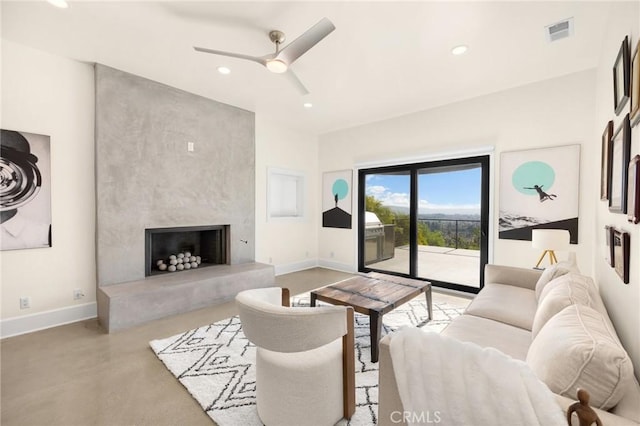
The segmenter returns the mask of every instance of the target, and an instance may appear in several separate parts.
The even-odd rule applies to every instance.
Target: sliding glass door
[[[489,156],[477,157],[363,170],[359,172],[360,215],[359,220],[359,269],[366,272],[371,270],[429,280],[433,285],[476,293],[483,285],[483,269],[488,260],[488,238]]]
[[[364,212],[364,228],[359,228],[362,235],[363,266],[367,266],[380,271],[397,273],[405,275],[410,275],[410,253],[411,225],[408,202],[411,185],[411,172],[406,170],[401,170],[367,174],[365,186],[366,196],[364,202],[365,208],[359,210]]]

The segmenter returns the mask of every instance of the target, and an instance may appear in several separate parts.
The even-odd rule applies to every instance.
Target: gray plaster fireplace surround
[[[167,316],[230,300],[240,291],[250,288],[273,286],[275,281],[273,266],[255,263],[255,114],[102,65],[95,65],[96,100],[95,144],[97,226],[96,241],[98,319],[109,332]],[[149,241],[149,230],[184,233],[174,238],[178,245],[167,250],[204,251],[201,257],[206,266],[173,272],[152,273],[152,257],[164,257],[167,253],[146,254]]]

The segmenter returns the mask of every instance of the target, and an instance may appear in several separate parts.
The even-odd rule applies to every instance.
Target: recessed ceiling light
[[[460,45],[455,47],[451,50],[451,53],[454,55],[461,55],[467,52],[468,48],[468,46],[464,45]]]
[[[68,8],[69,6],[66,0],[47,0],[49,3],[59,8]]]
[[[313,106],[313,104],[309,102],[307,102],[302,105],[306,108],[312,108]]]
[[[230,74],[231,70],[227,67],[223,66],[221,66],[217,68],[217,69],[219,73],[225,75]]]

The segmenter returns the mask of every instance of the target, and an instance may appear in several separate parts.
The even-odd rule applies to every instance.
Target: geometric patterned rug
[[[151,341],[150,346],[158,357],[216,423],[221,426],[261,426],[255,403],[255,347],[243,334],[239,318],[235,316],[230,318],[167,338]],[[356,400],[356,411],[350,422],[343,421],[339,425],[377,425],[378,386],[378,364],[370,362],[369,317],[355,312]],[[410,325],[439,332],[454,318],[463,312],[465,306],[449,304],[445,301],[438,301],[438,295],[434,292],[433,311],[434,319],[429,322],[424,293],[383,316],[383,335],[403,326]],[[293,298],[293,306],[309,306],[309,293]]]

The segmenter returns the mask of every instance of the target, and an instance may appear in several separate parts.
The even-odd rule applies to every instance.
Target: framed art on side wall
[[[629,222],[636,224],[640,221],[640,155],[636,155],[629,163],[628,172],[628,198],[627,217]]]
[[[614,228],[609,226],[605,226],[605,259],[608,265],[612,267],[614,266],[614,259],[615,261],[613,250],[613,238]]]
[[[630,61],[628,37],[625,37],[621,45],[613,67],[614,105],[615,114],[617,115],[621,112],[629,98],[630,78]]]
[[[630,118],[631,122],[631,126],[633,126],[640,122],[640,42],[638,42],[634,53],[632,57],[631,66],[631,79],[630,83],[631,107]]]
[[[607,200],[609,195],[610,181],[611,155],[610,157],[611,149],[611,142],[613,134],[613,122],[611,119],[607,124],[603,133],[602,138],[601,167],[601,187],[600,200]]]
[[[50,137],[45,135],[2,129],[0,135],[0,234],[0,250],[9,250],[51,247],[51,224],[52,220],[51,203],[51,186]]]
[[[627,213],[627,196],[628,168],[631,144],[631,131],[628,113],[614,134],[612,139],[611,158],[610,186],[609,193],[609,211],[616,213]]]
[[[625,284],[629,284],[629,274],[630,252],[630,238],[629,233],[614,229],[613,245],[614,253],[614,267],[617,274],[618,274]]]

